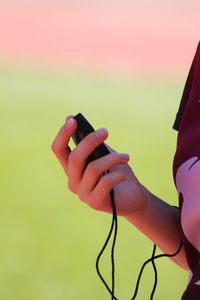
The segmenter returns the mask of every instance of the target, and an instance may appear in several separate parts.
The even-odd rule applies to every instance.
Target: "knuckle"
[[[97,211],[100,211],[101,209],[101,207],[99,199],[98,199],[96,196],[94,200],[94,195],[91,199],[91,197],[89,198],[88,196],[86,203],[93,209]]]
[[[100,134],[99,135],[99,130],[96,131],[91,133],[90,133],[87,138],[88,139],[88,143],[93,147],[97,146],[100,142],[101,143],[104,138],[103,138],[104,136]]]
[[[82,193],[78,193],[78,195],[79,199],[83,202],[85,202],[85,198],[83,194]]]
[[[67,182],[68,188],[72,193],[76,193],[76,187],[73,181],[69,179],[68,180],[68,184]]]
[[[68,158],[68,160],[69,164],[74,165],[76,165],[78,160],[77,157],[77,155],[73,152],[71,152]]]
[[[77,194],[80,200],[84,202],[86,202],[86,200],[87,196],[86,196],[84,192],[83,194],[83,191],[80,186],[79,186]]]
[[[99,210],[101,209],[99,207],[96,203],[90,202],[90,207],[93,209],[98,211]]]
[[[124,177],[122,173],[120,172],[116,173],[110,174],[108,176],[104,176],[103,181],[104,181],[103,183],[104,187],[106,190],[110,190],[113,186],[114,184],[118,183],[124,179]]]
[[[58,148],[55,143],[54,141],[51,145],[51,148],[52,152],[56,154],[58,152]]]
[[[104,176],[102,180],[103,182],[104,187],[107,189],[109,189],[111,185],[112,180],[110,176]]]
[[[98,140],[97,136],[93,133],[89,135],[88,136],[88,144],[93,148],[98,144]]]
[[[98,174],[98,168],[96,164],[97,163],[92,162],[90,164],[89,162],[87,169],[88,167],[88,171],[92,177],[93,176],[94,176]]]

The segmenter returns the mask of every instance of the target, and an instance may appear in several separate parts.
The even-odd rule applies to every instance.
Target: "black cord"
[[[133,297],[130,299],[133,300],[135,299],[137,295],[140,282],[143,271],[147,264],[159,258],[164,257],[172,257],[177,255],[180,251],[183,245],[183,240],[181,240],[181,242],[176,252],[172,254],[165,254],[155,255],[157,256],[152,255],[152,257],[150,259],[146,260],[142,266],[139,274],[138,277],[136,284],[135,292]],[[153,288],[151,296],[151,298],[153,293],[154,295],[156,284],[157,286],[157,281],[155,280],[154,288]],[[154,245],[154,249],[155,249],[156,245]],[[154,254],[154,250],[153,249],[153,252]]]
[[[114,293],[115,287],[115,269],[114,254],[116,239],[117,238],[118,224],[117,214],[115,202],[114,192],[113,188],[110,193],[111,200],[112,214],[112,221],[110,230],[106,240],[96,260],[96,270],[101,280],[110,294],[111,296],[111,300],[119,300],[115,297]],[[102,275],[99,268],[100,259],[106,248],[111,237],[113,231],[114,229],[114,234],[112,246],[111,251],[111,256],[112,276],[112,289],[110,289],[108,285]],[[104,175],[107,173],[109,173],[109,169],[107,172],[102,175]]]
[[[154,271],[154,283],[150,298],[150,300],[153,300],[153,298],[157,285],[158,279],[156,266],[154,261],[154,257],[156,252],[156,246],[154,243],[153,247],[152,258],[151,256],[152,260],[152,264]]]
[[[115,282],[115,270],[114,253],[116,240],[117,236],[118,228],[118,223],[116,207],[115,202],[114,194],[114,190],[112,189],[110,194],[111,198],[111,202],[113,213],[114,225],[114,234],[112,248],[111,252],[112,270],[112,289],[111,300],[116,299],[114,296]]]
[[[118,300],[114,294],[115,288],[115,272],[114,251],[118,228],[118,223],[117,214],[114,195],[114,190],[112,189],[110,193],[111,198],[112,214],[112,221],[110,230],[105,242],[96,260],[96,270],[101,280],[110,294],[111,296],[111,300]],[[145,261],[142,266],[137,279],[135,290],[134,294],[131,300],[135,299],[138,293],[139,286],[142,274],[147,264],[151,262],[153,267],[154,273],[154,283],[151,294],[150,299],[151,300],[152,300],[156,290],[158,279],[156,265],[154,260],[155,260],[162,257],[172,257],[177,255],[180,251],[183,245],[183,240],[181,240],[181,242],[176,252],[171,254],[165,254],[155,255],[156,251],[156,245],[154,244],[151,258]],[[111,250],[111,254],[112,276],[112,289],[110,289],[110,288],[103,277],[100,271],[99,266],[100,259],[107,246],[110,239],[112,235],[113,230],[114,230],[114,234],[112,246]]]

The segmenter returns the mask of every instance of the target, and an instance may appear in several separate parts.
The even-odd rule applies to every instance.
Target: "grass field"
[[[95,128],[107,127],[109,131],[108,143],[116,150],[129,153],[131,158],[130,163],[139,179],[154,193],[173,205],[178,203],[172,175],[172,162],[176,144],[176,133],[172,127],[184,84],[184,78],[153,78],[144,80],[135,78],[124,80],[112,80],[101,75],[67,72],[53,73],[35,69],[22,69],[2,67],[0,74],[0,123],[1,141],[0,154],[1,168],[0,213],[0,300],[75,300],[79,299],[100,300],[110,298],[96,274],[95,267],[96,257],[107,235],[110,226],[111,216],[92,211],[67,190],[67,180],[61,168],[51,152],[51,143],[68,114],[74,114],[81,112],[92,122]],[[119,221],[119,230],[116,253],[117,274],[116,293],[120,300],[131,299],[139,270],[144,260],[150,257],[153,244],[121,217]],[[158,287],[154,300],[180,299],[187,281],[187,273],[167,259],[161,259],[157,264],[159,275]],[[143,300],[149,299],[153,278],[153,272],[150,265],[146,270],[142,281],[138,299]],[[110,267],[109,252],[108,250],[102,262],[102,269],[106,279],[110,282]]]

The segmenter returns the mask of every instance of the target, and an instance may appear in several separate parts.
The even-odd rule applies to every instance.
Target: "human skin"
[[[151,193],[146,187],[141,184],[128,164],[129,159],[129,155],[115,151],[107,145],[111,153],[90,163],[85,167],[85,161],[88,156],[97,146],[106,141],[109,132],[103,128],[92,133],[87,136],[71,151],[69,144],[70,139],[77,128],[77,123],[70,115],[59,131],[51,146],[51,148],[63,168],[68,180],[68,186],[69,190],[77,195],[79,199],[94,209],[108,213],[112,213],[110,191],[114,189],[117,214],[125,218],[157,245],[163,252],[168,254],[175,253],[181,243],[182,237],[182,232],[180,220],[179,210],[170,205]],[[185,255],[184,246],[181,250],[177,256],[170,258],[177,264],[183,268],[189,270]],[[101,175],[108,170],[110,170],[109,174]]]

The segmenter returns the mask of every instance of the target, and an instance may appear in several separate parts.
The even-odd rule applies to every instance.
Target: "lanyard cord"
[[[96,270],[101,280],[110,294],[111,294],[111,300],[119,300],[114,296],[115,282],[115,270],[114,253],[116,240],[118,228],[118,224],[116,208],[114,198],[114,190],[112,189],[110,193],[111,198],[112,212],[112,221],[110,230],[106,240],[96,260]],[[114,229],[114,234],[111,252],[111,256],[112,272],[112,288],[111,290],[105,280],[101,274],[99,267],[99,265],[100,259],[107,246],[112,234],[112,233]]]
[[[151,262],[152,263],[154,262],[155,264],[154,260],[164,257],[172,257],[177,255],[180,251],[183,245],[183,240],[181,240],[181,242],[176,252],[171,254],[163,254],[155,255],[156,246],[154,243],[154,248],[153,250],[152,257],[144,262],[144,263],[141,268],[137,281],[134,295],[131,299],[131,300],[135,299],[137,294],[141,277],[145,267],[146,267],[147,264]],[[155,274],[156,274],[155,278],[154,287],[153,287],[150,300],[152,300],[154,295],[157,283],[157,270],[155,269],[156,270]]]
[[[115,203],[114,190],[112,189],[110,193],[111,198],[112,214],[112,221],[109,233],[103,246],[100,252],[97,257],[96,262],[96,270],[101,280],[110,294],[111,296],[111,300],[118,300],[118,298],[114,295],[115,289],[115,269],[114,254],[115,246],[117,235],[118,227],[118,223],[116,207]],[[156,251],[156,246],[154,243],[152,254],[150,259],[146,260],[143,264],[139,273],[133,297],[130,299],[132,300],[136,299],[137,293],[138,295],[139,286],[142,274],[147,264],[151,262],[154,272],[154,283],[150,297],[150,300],[152,300],[156,290],[158,280],[157,271],[156,267],[155,260],[162,257],[171,257],[175,256],[180,252],[183,245],[183,240],[181,240],[181,242],[178,248],[175,253],[169,254],[163,254],[155,255]],[[103,277],[100,271],[99,266],[100,259],[104,252],[107,246],[112,235],[113,229],[114,231],[113,241],[112,243],[111,254],[112,276],[112,286],[111,290],[110,288]]]

